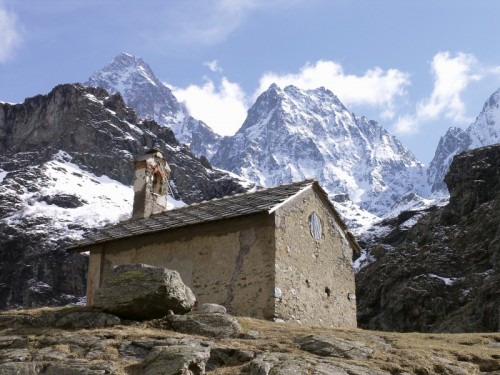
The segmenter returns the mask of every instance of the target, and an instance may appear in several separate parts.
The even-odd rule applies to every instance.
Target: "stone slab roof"
[[[303,190],[314,185],[324,194],[328,203],[328,196],[315,180],[306,180],[300,182],[259,190],[253,192],[235,195],[203,202],[155,214],[147,218],[129,220],[101,229],[98,233],[85,238],[69,247],[68,249],[86,251],[86,247],[97,244],[130,237],[137,235],[146,234],[192,225],[264,212],[271,212]],[[330,202],[331,208],[335,210]]]

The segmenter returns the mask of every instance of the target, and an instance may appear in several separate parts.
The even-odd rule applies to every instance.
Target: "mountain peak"
[[[500,89],[497,89],[486,101],[480,113],[472,124],[464,130],[460,128],[450,128],[440,140],[434,157],[429,166],[427,173],[429,182],[432,186],[432,191],[446,191],[446,186],[444,182],[444,178],[454,156],[460,152],[494,144],[500,142]]]
[[[383,215],[389,210],[397,197],[408,191],[415,191],[419,194],[425,193],[421,187],[422,166],[407,149],[376,122],[354,116],[329,89],[322,87],[310,90],[304,90],[292,85],[281,89],[273,83],[269,89],[263,92],[249,110],[244,124],[233,137],[225,138],[211,161],[215,165],[239,174],[264,186],[272,186],[308,178],[317,178],[330,194],[347,194],[353,202],[375,215]]]
[[[216,134],[203,122],[195,119],[189,115],[184,105],[179,102],[170,89],[158,79],[148,64],[143,59],[127,53],[120,53],[108,64],[93,74],[87,82],[88,85],[105,88],[110,93],[121,93],[128,106],[134,109],[142,119],[152,119],[162,126],[170,127],[180,142],[189,145],[194,154],[212,156],[214,144],[221,137]]]

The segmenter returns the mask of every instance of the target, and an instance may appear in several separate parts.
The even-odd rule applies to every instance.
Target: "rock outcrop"
[[[133,320],[142,320],[160,318],[164,317],[171,311],[177,314],[182,314],[191,310],[196,303],[196,299],[190,288],[184,284],[178,272],[159,267],[142,264],[125,264],[114,268],[111,274],[104,280],[103,285],[95,292],[94,306],[116,315]]]
[[[175,331],[189,334],[222,338],[236,337],[240,332],[241,328],[235,317],[230,315],[218,313],[196,313],[198,314],[174,315],[167,316],[165,320],[168,322],[168,326]]]
[[[199,375],[206,374],[277,375],[304,374],[333,375],[448,374],[496,374],[500,371],[499,334],[463,334],[459,335],[386,333],[353,329],[335,329],[288,323],[276,323],[246,318],[237,319],[242,328],[242,333],[230,339],[183,334],[163,328],[154,328],[157,320],[142,322],[119,322],[99,328],[78,327],[64,328],[54,322],[42,328],[31,324],[30,318],[49,323],[54,315],[65,320],[65,315],[86,314],[94,316],[95,327],[102,321],[102,312],[81,307],[68,309],[47,309],[0,312],[0,374],[69,374],[92,375],[102,374],[133,375],[176,374]],[[246,333],[257,331],[259,338],[250,338]],[[19,318],[16,324],[12,323],[15,316]]]
[[[362,269],[357,276],[358,324],[364,328],[400,331],[447,332],[463,332],[500,331],[500,249],[500,145],[494,145],[465,152],[455,156],[445,180],[450,192],[450,200],[447,206],[430,210],[422,215],[415,225],[408,229],[397,228],[371,244],[370,252],[376,255],[377,260]]]

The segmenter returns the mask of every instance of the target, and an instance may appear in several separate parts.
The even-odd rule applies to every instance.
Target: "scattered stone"
[[[68,352],[60,350],[56,348],[52,347],[44,347],[39,350],[34,354],[33,359],[33,360],[38,361],[47,361],[45,362],[54,361],[62,361],[70,357],[70,355]]]
[[[307,374],[311,365],[304,360],[301,360],[289,354],[279,353],[265,353],[257,356],[251,363],[249,367],[249,375],[279,375],[302,374]]]
[[[25,348],[21,349],[5,349],[0,351],[0,363],[19,362],[21,362],[29,360],[30,358],[29,350]]]
[[[95,328],[110,327],[116,325],[121,324],[121,320],[117,316],[99,311],[74,311],[70,308],[69,310],[51,311],[43,312],[37,316],[18,314],[0,314],[0,327],[11,328],[22,326],[41,327],[53,327],[69,329]],[[2,346],[2,339],[0,339],[0,349]]]
[[[196,301],[194,294],[182,281],[178,272],[159,267],[141,264],[127,264],[116,267],[108,278],[104,281],[103,286],[96,291],[94,305],[106,311],[128,319],[141,320],[160,318],[165,316],[171,310],[178,315],[190,311]]]
[[[241,365],[250,361],[255,357],[255,352],[250,350],[243,350],[232,347],[227,346],[215,345],[210,348],[210,357],[206,365],[206,371],[212,371],[221,367],[237,366]]]
[[[253,339],[258,339],[260,337],[260,333],[258,331],[250,330],[248,331],[242,335],[242,338],[246,339],[255,340]]]
[[[44,375],[61,375],[65,374],[72,375],[93,375],[116,374],[116,368],[112,362],[108,361],[88,361],[73,359],[69,361],[59,362],[50,362],[45,368],[43,372]]]
[[[176,345],[172,346],[160,346],[153,348],[151,352],[146,358],[143,363],[143,375],[175,375],[179,374],[186,375],[198,375],[205,374],[206,363],[210,356],[210,350],[206,347],[183,345]]]
[[[230,315],[217,313],[209,314],[200,314],[176,315],[167,316],[166,319],[171,328],[178,332],[213,337],[223,338],[236,337],[241,328],[236,318]]]
[[[32,362],[12,362],[10,363],[6,363],[0,364],[0,374],[5,375],[36,375],[41,373],[43,365]]]
[[[204,303],[196,309],[191,311],[189,314],[209,314],[213,313],[226,314],[227,312],[225,307],[221,305],[217,304],[209,303]]]
[[[31,322],[35,319],[31,316],[29,315],[13,314],[3,313],[1,314],[0,315],[0,328],[17,328],[26,325],[32,325]]]
[[[487,345],[490,348],[495,348],[500,349],[500,342],[492,342]]]
[[[12,336],[0,336],[0,349],[4,349],[7,348],[12,349],[27,348],[28,346],[28,341],[27,337],[26,337],[14,335]]]
[[[55,327],[62,328],[71,329],[94,328],[109,327],[121,324],[121,320],[116,316],[111,314],[95,311],[89,311],[87,312],[76,312],[68,314],[63,316],[55,322]]]
[[[324,356],[330,356],[351,359],[366,359],[371,357],[373,350],[367,346],[362,342],[317,335],[309,335],[296,338],[295,340],[299,345],[301,350],[304,350],[317,355]]]
[[[306,358],[286,353],[263,353],[258,355],[255,359],[251,361],[249,368],[249,375],[307,375],[311,374],[316,375],[390,375],[390,373],[385,371],[354,365],[342,362],[328,361],[311,358]]]

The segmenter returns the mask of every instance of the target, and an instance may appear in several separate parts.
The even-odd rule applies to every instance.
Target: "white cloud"
[[[430,97],[422,101],[417,104],[417,114],[419,118],[433,120],[442,115],[456,122],[462,122],[467,121],[465,105],[460,96],[467,87],[470,82],[482,79],[482,75],[477,70],[478,63],[475,57],[469,54],[459,53],[456,57],[452,58],[448,52],[442,52],[435,55],[431,64],[433,73],[435,78],[433,91]]]
[[[395,101],[406,94],[406,87],[410,84],[409,75],[396,69],[384,70],[378,67],[368,70],[361,75],[346,74],[339,63],[332,61],[321,60],[313,64],[308,63],[297,73],[286,74],[266,73],[260,80],[259,88],[256,93],[257,95],[268,88],[272,82],[281,87],[293,85],[303,89],[315,89],[322,86],[335,93],[346,106],[370,106],[379,109],[383,118],[392,118],[394,114]]]
[[[209,68],[212,72],[217,73],[222,73],[223,71],[221,67],[219,65],[217,60],[211,60],[213,61],[208,61],[202,64],[205,66]]]
[[[17,22],[15,14],[8,12],[5,8],[4,9],[0,1],[0,62],[4,62],[11,58],[15,50],[21,41],[20,28]]]
[[[237,83],[230,82],[227,78],[223,77],[218,86],[210,79],[205,79],[205,83],[201,86],[195,85],[191,85],[185,89],[175,88],[173,90],[175,96],[185,103],[189,111],[192,116],[203,121],[208,125],[216,132],[222,135],[231,135],[235,133],[242,124],[245,119],[247,111],[247,106],[244,92]]]
[[[443,118],[450,120],[458,124],[465,124],[473,121],[467,114],[466,106],[462,99],[462,95],[471,82],[478,81],[490,75],[498,75],[500,72],[500,67],[482,67],[474,55],[458,52],[454,58],[449,52],[440,52],[435,55],[431,63],[431,70],[434,76],[434,87],[430,96],[418,102],[415,109],[415,114],[401,116],[395,124],[395,132],[402,134],[409,134],[418,132],[419,128],[423,123]]]

